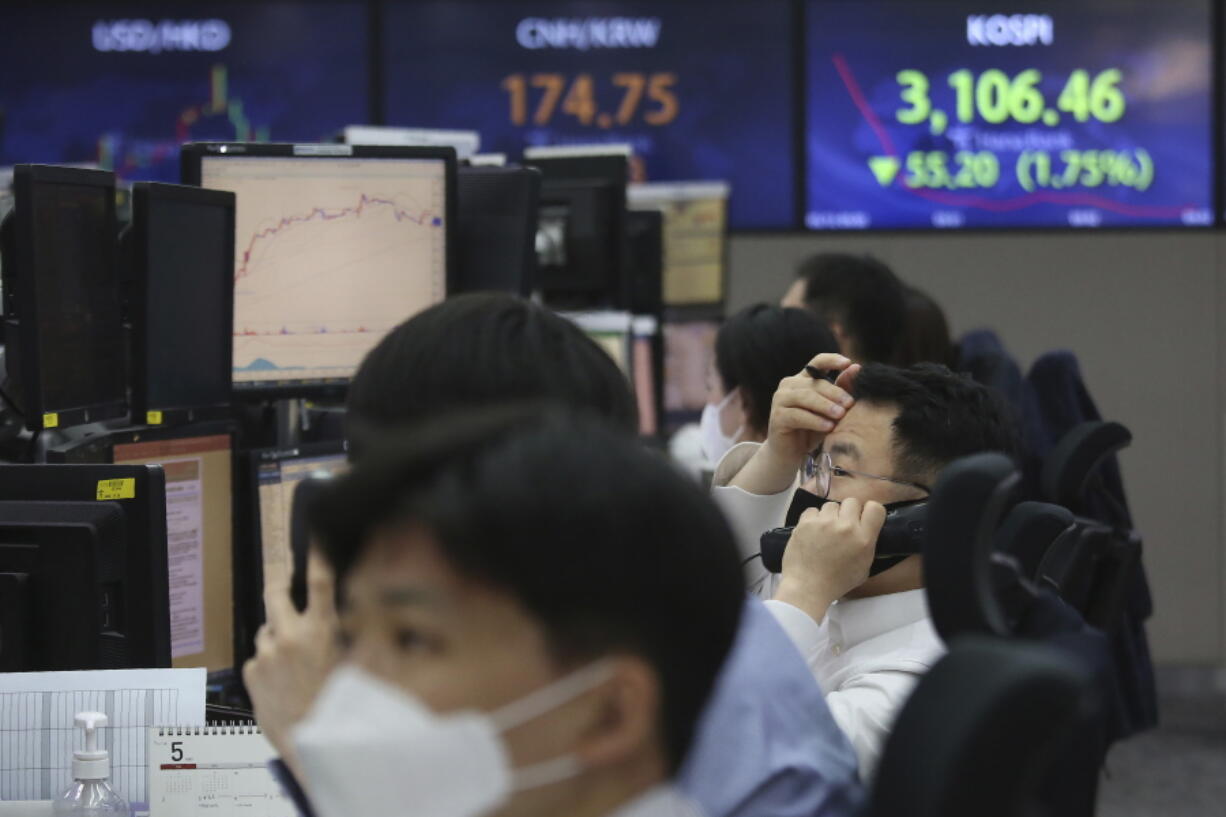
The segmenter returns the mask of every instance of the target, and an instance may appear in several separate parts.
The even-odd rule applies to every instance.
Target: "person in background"
[[[708,375],[708,400],[698,427],[701,460],[694,464],[699,469],[712,470],[731,446],[744,441],[763,441],[766,436],[772,396],[780,381],[795,372],[817,354],[837,351],[837,345],[829,329],[810,312],[758,303],[741,310],[726,321],[716,337],[714,359]]]
[[[344,591],[342,627],[348,646],[305,718],[276,740],[319,817],[418,814],[434,817],[688,817],[701,813],[671,782],[686,757],[696,725],[736,635],[744,600],[735,545],[721,514],[702,491],[631,437],[594,419],[513,402],[497,409],[457,411],[405,433],[379,437],[351,473],[322,489],[310,512],[311,524]],[[316,600],[325,604],[332,587],[322,586]]]
[[[385,436],[455,412],[516,399],[547,401],[598,416],[607,424],[631,435],[637,428],[635,405],[625,378],[606,353],[569,321],[525,300],[501,294],[473,294],[453,298],[423,312],[393,330],[366,358],[349,388],[347,426],[355,461],[377,452]],[[861,795],[854,752],[834,721],[811,674],[787,636],[760,601],[746,598],[737,636],[678,777],[678,785],[712,817],[838,817],[854,813]],[[256,655],[243,674],[262,726],[276,745],[286,745],[288,730],[303,717],[339,657],[328,634],[336,628],[334,617],[310,605],[302,615],[285,607],[288,592],[279,586],[266,588],[266,608],[285,611],[275,626],[262,634]],[[521,482],[526,478],[513,470],[502,475],[509,482]],[[620,484],[601,485],[599,495],[617,493]],[[563,495],[558,510],[559,519],[568,505]],[[550,581],[563,581],[553,571],[545,571]],[[688,582],[704,581],[700,570]]]
[[[907,310],[903,285],[889,267],[872,256],[837,253],[822,253],[807,259],[798,268],[797,277],[781,301],[781,306],[807,308],[828,324],[843,355],[861,363],[894,363],[905,330]]]
[[[987,451],[1016,452],[1016,432],[996,397],[987,388],[936,364],[921,364],[904,369],[876,363],[861,367],[838,355],[824,355],[810,362],[814,370],[840,373],[836,384],[804,372],[783,381],[775,395],[766,443],[744,443],[730,450],[715,473],[714,494],[736,531],[743,559],[756,569],[746,577],[802,652],[824,692],[836,719],[857,748],[862,780],[870,780],[892,721],[919,678],[945,652],[929,617],[924,588],[922,556],[874,558],[875,544],[889,509],[926,498],[942,469],[957,458]],[[790,516],[800,517],[784,555],[783,572],[776,578],[754,561],[762,532],[780,526]]]
[[[895,360],[896,365],[904,367],[923,362],[936,363],[957,370],[957,353],[951,338],[948,321],[941,307],[924,290],[904,284],[904,294],[906,309],[905,329]]]

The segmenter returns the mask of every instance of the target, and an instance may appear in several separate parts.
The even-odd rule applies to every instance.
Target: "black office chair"
[[[1132,442],[1132,434],[1119,423],[1093,421],[1076,426],[1058,444],[1048,458],[1041,475],[1041,486],[1046,499],[1073,510],[1078,536],[1063,541],[1046,553],[1038,568],[1038,575],[1045,582],[1059,589],[1061,596],[1075,606],[1092,625],[1109,633],[1120,624],[1126,595],[1140,563],[1142,544],[1139,535],[1133,530],[1129,513],[1101,483],[1101,469],[1119,452]],[[1098,509],[1098,519],[1089,516]]]
[[[1073,660],[1044,645],[968,637],[953,644],[948,653],[921,681],[899,715],[885,747],[862,817],[1033,817],[1050,813],[1041,804],[1039,787],[1069,736],[1093,716],[1093,698],[1086,673]]]
[[[996,552],[1010,555],[1016,560],[1023,576],[1032,580],[1037,579],[1038,569],[1051,547],[1059,547],[1078,535],[1073,514],[1067,509],[1055,504],[1031,501],[1025,501],[1014,507],[995,536]]]
[[[1002,518],[1010,509],[1019,489],[1021,477],[1014,465],[1007,457],[992,452],[959,459],[943,470],[930,496],[927,535],[923,556],[929,606],[936,631],[948,642],[957,636],[970,634],[1008,636],[1012,633],[1011,615],[997,590],[1002,572],[1007,574],[1010,568],[1005,559],[994,558],[996,531]]]
[[[1002,455],[984,454],[958,460],[944,470],[931,495],[924,570],[929,604],[936,629],[949,644],[968,636],[991,636],[1016,642],[1045,643],[1076,665],[1091,679],[1099,711],[1060,747],[1058,759],[1035,785],[1035,799],[1044,805],[1040,813],[1062,817],[1093,817],[1099,773],[1113,731],[1109,725],[1118,714],[1115,673],[1105,636],[1087,626],[1080,613],[1034,583],[1022,560],[1033,556],[996,552],[1004,542],[1022,542],[1046,558],[1057,542],[1080,542],[1080,533],[1067,510],[1039,503],[1022,503],[1009,511],[1009,501],[1016,495],[1020,477],[1013,464]],[[1009,512],[1003,527],[1000,519]]]

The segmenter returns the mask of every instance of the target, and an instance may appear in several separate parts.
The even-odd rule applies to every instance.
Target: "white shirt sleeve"
[[[795,606],[782,601],[766,600],[765,605],[800,653],[811,671],[817,678],[822,639],[819,623],[814,621],[810,615]]]
[[[725,515],[732,529],[745,570],[746,583],[750,592],[768,600],[774,593],[777,578],[763,567],[760,558],[760,540],[763,533],[783,524],[793,493],[792,489],[773,495],[756,495],[728,485],[756,452],[760,444],[747,442],[738,444],[728,451],[717,466],[712,483],[712,497]]]
[[[900,671],[881,671],[865,674],[845,684],[837,691],[827,694],[826,699],[834,719],[849,739],[857,756],[861,779],[867,784],[872,781],[879,758],[899,710],[919,679],[917,674]]]

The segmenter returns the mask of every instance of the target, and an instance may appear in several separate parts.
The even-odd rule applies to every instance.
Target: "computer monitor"
[[[682,322],[665,322],[663,326],[663,386],[664,430],[670,432],[685,424],[698,421],[708,397],[707,378],[715,359],[715,343],[721,323],[715,320],[695,320]]]
[[[632,211],[658,211],[663,215],[663,251],[662,298],[664,306],[679,307],[722,304],[725,290],[728,211],[731,188],[726,182],[712,181],[631,184],[627,190],[628,205]]]
[[[16,403],[27,428],[63,427],[124,415],[126,408],[125,342],[122,323],[120,282],[116,244],[115,181],[112,173],[86,169],[18,164],[14,169],[15,206],[0,228],[4,298],[4,332],[9,397]]]
[[[211,672],[234,668],[234,653],[233,498],[233,470],[231,434],[194,432],[177,429],[160,438],[136,432],[116,437],[112,450],[115,464],[159,464],[165,472],[167,547],[172,667],[205,667]]]
[[[625,268],[630,311],[637,315],[659,315],[662,311],[662,280],[664,249],[663,241],[664,215],[658,210],[631,210],[626,213],[627,251]]]
[[[16,594],[0,605],[0,672],[78,670],[132,667],[127,631],[130,624],[125,577],[126,530],[123,509],[111,502],[24,502],[0,501],[0,575],[5,576],[4,591]]]
[[[654,437],[660,433],[661,406],[660,402],[661,368],[661,345],[659,335],[659,320],[654,316],[636,316],[632,322],[631,355],[632,384],[638,408],[639,420],[639,433],[646,437]]]
[[[367,352],[394,326],[447,296],[455,217],[455,154],[451,148],[223,143],[197,143],[183,146],[182,165],[184,183],[235,192],[237,199],[235,235],[233,385],[240,394],[285,397],[338,389],[346,385]]]
[[[265,581],[270,580],[292,586],[296,574],[301,575],[304,569],[306,554],[300,543],[296,553],[294,546],[294,497],[299,483],[310,478],[327,479],[348,470],[347,445],[342,442],[322,442],[293,447],[256,450],[248,453],[247,487],[250,537],[251,547],[246,549],[242,569],[246,586],[243,591],[244,607],[245,647],[250,651],[255,632],[264,618],[262,595]]]
[[[537,244],[540,288],[547,303],[562,308],[627,308],[628,302],[623,267],[626,251],[626,186],[629,170],[628,155],[541,155],[534,151],[525,151],[525,163],[540,169],[543,174]]]
[[[30,609],[32,602],[32,583],[28,572],[10,572],[0,567],[0,673],[19,672],[30,665],[32,644],[35,639],[31,622],[34,617]]]
[[[654,316],[634,316],[627,312],[609,311],[564,312],[559,314],[575,324],[610,357],[626,378],[634,394],[639,414],[639,432],[646,436],[655,436],[660,431],[660,413],[659,320]]]
[[[166,569],[168,574],[171,665],[177,667],[206,667],[211,673],[235,667],[235,583],[233,567],[234,542],[232,429],[227,422],[209,422],[173,428],[131,428],[116,430],[57,447],[48,453],[51,458],[72,463],[114,463],[118,465],[158,465],[165,478]]]
[[[123,564],[125,638],[128,643],[126,659],[130,667],[169,667],[171,663],[167,570],[166,499],[164,471],[158,466],[51,464],[26,465],[0,464],[0,495],[8,502],[42,502],[101,503],[117,507],[123,512],[126,537]]]
[[[234,193],[180,185],[141,182],[132,186],[132,225],[125,230],[122,242],[129,280],[127,303],[132,330],[131,363],[132,378],[131,407],[134,420],[153,425],[183,423],[220,416],[228,410],[231,392],[235,199]]]
[[[527,296],[535,289],[537,272],[536,239],[541,180],[541,172],[533,167],[460,167],[458,171],[457,277],[454,292],[501,291]]]

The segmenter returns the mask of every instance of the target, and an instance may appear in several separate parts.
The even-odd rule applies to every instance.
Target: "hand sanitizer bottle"
[[[108,719],[104,713],[94,712],[82,712],[75,716],[75,726],[85,729],[85,750],[74,751],[73,768],[74,783],[53,803],[54,815],[75,815],[79,817],[109,815],[130,815],[129,804],[113,790],[109,782],[110,767],[109,752],[98,749],[97,728],[107,725]]]

